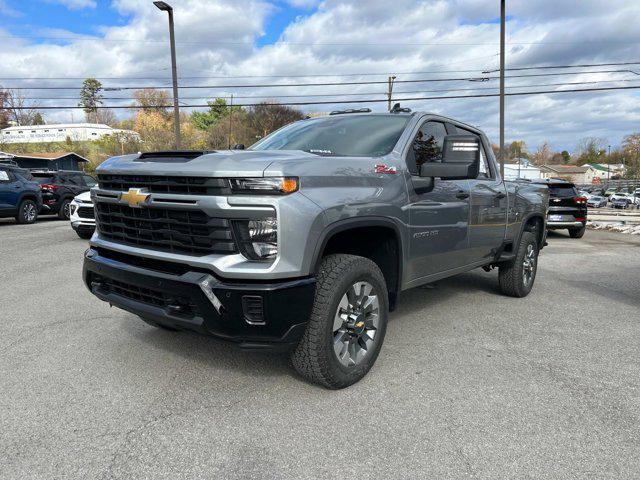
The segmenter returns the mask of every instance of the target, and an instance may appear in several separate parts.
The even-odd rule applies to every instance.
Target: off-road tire
[[[17,213],[15,217],[17,223],[22,224],[31,224],[36,222],[38,215],[37,209],[37,205],[34,201],[29,199],[25,199],[19,205]],[[35,210],[35,215],[32,219],[28,219],[27,210],[30,206]]]
[[[521,298],[527,296],[530,292],[535,282],[535,278],[537,271],[537,263],[539,249],[536,235],[532,232],[526,231],[522,234],[515,258],[513,261],[504,264],[499,267],[499,285],[502,293],[509,296]],[[532,245],[535,250],[535,265],[533,274],[533,278],[529,284],[526,284],[524,277],[524,261],[529,245]]]
[[[583,237],[586,229],[586,227],[584,226],[580,228],[572,228],[568,229],[570,237],[573,238],[578,239]]]
[[[386,330],[389,306],[387,286],[383,275],[378,266],[372,261],[360,256],[341,254],[333,254],[324,258],[319,270],[312,312],[303,338],[291,354],[292,363],[297,372],[311,382],[318,384],[330,389],[341,389],[356,383],[366,375],[375,362],[382,346]],[[365,281],[371,284],[379,296],[379,326],[377,332],[379,338],[372,351],[368,353],[362,364],[346,367],[338,361],[333,348],[333,324],[340,300],[350,286],[359,281]]]
[[[58,213],[58,218],[62,220],[69,220],[70,218],[70,213],[69,206],[72,200],[68,199],[64,199],[61,204]]]

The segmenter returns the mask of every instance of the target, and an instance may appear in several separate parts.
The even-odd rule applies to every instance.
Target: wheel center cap
[[[355,335],[360,335],[364,332],[365,328],[365,314],[361,312],[353,312],[349,317],[348,327]]]

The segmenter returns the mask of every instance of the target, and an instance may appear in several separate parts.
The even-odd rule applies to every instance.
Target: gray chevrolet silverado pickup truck
[[[530,292],[536,276],[538,254],[545,244],[548,188],[528,182],[505,182],[500,175],[488,138],[480,130],[455,120],[427,113],[401,111],[383,114],[346,111],[289,124],[244,150],[201,152],[157,152],[113,157],[98,168],[98,186],[92,190],[98,228],[84,257],[83,279],[91,292],[104,301],[138,315],[149,324],[169,330],[189,330],[224,339],[248,349],[290,349],[294,368],[309,380],[333,389],[345,387],[361,379],[375,363],[384,339],[389,313],[396,307],[402,291],[480,267],[499,270],[499,284],[504,294],[522,298]]]

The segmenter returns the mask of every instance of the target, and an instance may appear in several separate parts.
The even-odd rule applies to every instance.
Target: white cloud
[[[45,0],[49,3],[55,3],[60,4],[71,10],[94,9],[98,6],[95,0]]]
[[[284,31],[278,44],[257,48],[254,43],[264,32],[269,20],[279,7],[264,0],[174,0],[179,73],[182,77],[230,75],[316,75],[309,78],[183,79],[180,84],[298,83],[328,81],[386,80],[386,76],[374,77],[325,77],[320,74],[396,72],[399,80],[477,76],[485,69],[497,68],[498,3],[491,0],[424,1],[396,0],[391,6],[387,0],[350,1],[325,0],[314,13],[296,20]],[[508,66],[610,62],[636,60],[640,34],[628,20],[640,17],[640,5],[633,0],[585,1],[571,8],[556,0],[514,0],[507,5],[513,18],[508,24]],[[70,40],[66,45],[35,45],[20,39],[2,39],[8,48],[0,49],[0,61],[7,76],[49,77],[170,77],[166,16],[146,0],[114,0],[113,7],[131,19],[127,25],[101,28],[101,36]],[[624,134],[638,129],[640,98],[634,91],[605,93],[583,93],[514,97],[507,98],[507,139],[524,138],[533,148],[547,139],[554,148],[572,150],[582,136],[605,136],[615,146]],[[410,101],[407,106],[452,116],[484,128],[492,138],[497,139],[498,107],[497,98],[473,98],[469,99]],[[385,98],[386,85],[371,85],[203,90],[181,89],[184,103],[205,103],[188,96],[227,94],[273,97],[280,95],[370,93],[359,98]],[[396,98],[444,95],[430,90],[497,87],[497,81],[477,82],[396,83]],[[634,79],[630,73],[508,79],[508,87],[568,82],[602,80],[614,78]],[[158,84],[158,80],[105,80],[106,85],[129,86]],[[32,91],[35,95],[70,96],[78,92]],[[339,104],[303,107],[308,111],[335,109]],[[47,117],[69,120],[70,112],[51,113]],[[46,83],[79,86],[80,80]],[[405,74],[401,72],[430,72],[449,70],[445,73]],[[369,105],[381,111],[386,103]],[[60,104],[63,100],[50,100],[42,104]],[[548,86],[544,89],[556,89],[568,87]],[[461,90],[452,94],[474,93]],[[628,82],[603,86],[635,84]],[[110,95],[127,95],[127,91]]]
[[[15,18],[20,17],[22,16],[21,12],[20,12],[9,5],[7,3],[5,0],[0,0],[0,14]]]

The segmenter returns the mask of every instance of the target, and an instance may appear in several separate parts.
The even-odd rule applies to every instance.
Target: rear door
[[[0,211],[4,213],[10,213],[15,211],[21,190],[22,185],[16,176],[12,173],[10,169],[0,167]]]
[[[502,245],[506,234],[508,202],[505,185],[499,174],[495,169],[495,162],[489,161],[488,155],[493,155],[488,149],[489,145],[478,132],[472,131],[456,125],[457,133],[462,134],[479,136],[481,147],[481,155],[480,170],[477,178],[469,181],[470,193],[469,252],[472,262],[478,262],[494,256],[498,248]]]
[[[426,162],[441,162],[444,137],[448,134],[444,122],[429,120],[421,124],[405,154],[408,172],[410,176],[408,183],[409,204],[410,256],[408,267],[408,280],[411,281],[466,265],[468,260],[469,182],[465,180],[443,180],[436,178],[430,188],[423,188],[422,179],[418,175],[419,166]]]

